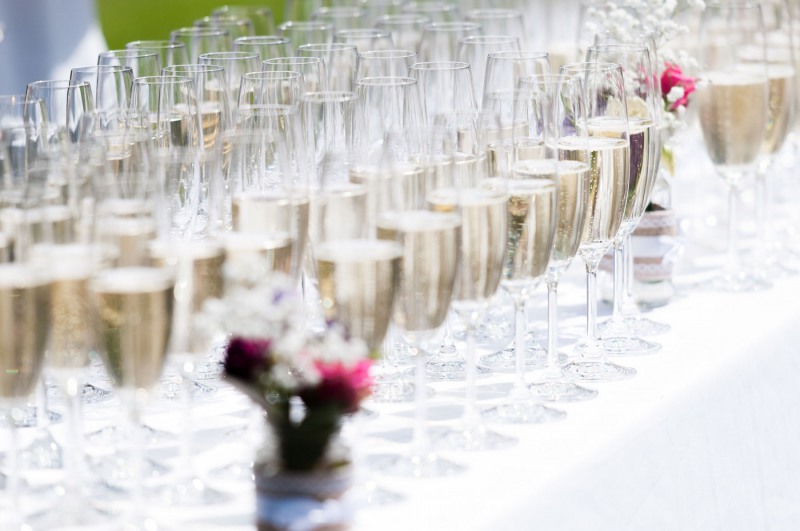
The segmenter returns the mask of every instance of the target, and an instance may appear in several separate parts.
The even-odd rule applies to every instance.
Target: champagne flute
[[[170,66],[176,64],[185,64],[190,62],[185,43],[166,40],[139,40],[130,42],[125,45],[126,49],[135,49],[158,52],[160,59],[160,67]],[[160,72],[160,70],[156,74]]]
[[[289,38],[284,36],[268,35],[256,35],[258,36],[240,37],[234,40],[234,51],[254,52],[259,54],[261,61],[276,57],[292,56],[293,49]]]
[[[112,50],[101,52],[98,56],[98,65],[128,66],[131,67],[134,78],[157,75],[161,72],[161,59],[160,55],[157,51],[153,50],[137,48],[127,48],[119,50]]]
[[[464,18],[466,21],[476,23],[481,25],[484,35],[500,35],[517,38],[522,49],[527,49],[523,14],[521,10],[502,8],[488,8],[474,9],[467,12]]]
[[[94,108],[104,113],[104,127],[113,127],[125,119],[125,113],[129,107],[133,78],[133,70],[130,66],[96,65],[97,66],[77,67],[71,69],[69,79],[71,84],[86,82],[90,84],[95,100]]]
[[[261,68],[260,56],[255,52],[232,51],[230,52],[212,52],[200,55],[199,62],[201,64],[222,66],[225,70],[225,74],[228,82],[228,93],[230,98],[229,109],[235,109],[240,89],[242,75],[252,72],[258,72]]]
[[[357,83],[360,79],[370,77],[408,77],[410,72],[411,65],[418,61],[416,52],[407,50],[376,50],[359,53],[357,59],[354,80]]]
[[[470,36],[477,36],[482,34],[481,25],[469,22],[432,22],[424,27],[418,50],[420,62],[447,61],[456,61],[458,44],[461,39]]]
[[[322,22],[330,25],[337,29],[358,28],[366,26],[367,22],[366,17],[366,12],[361,8],[357,6],[339,5],[341,6],[320,7],[311,14],[310,20]]]
[[[45,127],[45,141],[50,149],[60,150],[63,145],[77,142],[81,120],[84,113],[94,109],[94,99],[91,86],[88,82],[73,84],[68,80],[42,80],[29,83],[26,88],[25,100],[41,100],[48,118]]]
[[[698,89],[697,100],[700,125],[708,154],[718,173],[725,181],[728,191],[728,235],[726,261],[722,273],[712,282],[715,289],[731,292],[750,291],[764,287],[752,273],[742,269],[740,264],[738,242],[738,219],[739,197],[747,175],[753,170],[767,131],[768,105],[768,74],[764,44],[764,36],[761,6],[755,3],[726,3],[710,2],[703,13],[700,31],[700,60],[705,70],[705,85]],[[744,46],[759,50],[759,61],[744,63],[737,52]]]
[[[470,64],[471,68],[475,95],[478,102],[482,102],[486,67],[489,53],[505,51],[520,51],[520,42],[518,38],[507,35],[498,35],[487,34],[476,36],[464,37],[459,41],[456,54],[456,60]]]
[[[23,263],[0,264],[0,324],[3,340],[0,345],[0,400],[10,432],[9,447],[6,453],[7,469],[4,491],[9,501],[9,513],[3,516],[4,522],[14,529],[21,529],[27,526],[27,517],[20,503],[21,479],[19,452],[19,438],[16,425],[21,416],[21,408],[35,387],[42,366],[49,329],[49,301],[52,283],[42,272]]]
[[[310,43],[325,43],[332,42],[335,30],[334,26],[328,23],[320,21],[311,21],[289,20],[279,25],[280,34],[290,39],[293,49],[297,49],[300,45]]]
[[[505,260],[508,233],[506,209],[507,193],[505,174],[489,177],[489,168],[482,147],[487,144],[477,139],[470,143],[458,142],[458,136],[464,136],[464,130],[477,128],[473,113],[454,114],[437,116],[449,133],[447,145],[455,147],[454,162],[456,171],[454,188],[435,188],[427,196],[428,205],[433,211],[450,212],[460,209],[462,218],[459,260],[460,266],[452,302],[453,309],[466,324],[466,351],[464,365],[466,388],[464,411],[458,428],[445,433],[443,440],[447,447],[465,450],[484,450],[504,448],[515,444],[516,440],[487,429],[477,408],[477,380],[476,331],[499,286]],[[497,115],[484,118],[479,136],[490,134],[496,136],[500,129]],[[466,145],[474,146],[469,152],[463,152]]]
[[[454,22],[459,19],[459,13],[458,4],[452,2],[436,0],[430,1],[415,1],[409,2],[403,6],[403,12],[410,14],[424,16],[434,23],[445,23]]]
[[[262,71],[294,71],[303,74],[305,87],[306,92],[320,92],[328,90],[327,79],[327,75],[323,59],[319,57],[281,57],[269,59],[262,62]]]
[[[305,44],[298,47],[298,56],[319,57],[323,59],[328,78],[327,83],[329,90],[340,91],[350,91],[354,90],[353,81],[358,53],[355,44],[335,42],[322,44]]]
[[[609,120],[621,123],[626,135],[615,138],[592,136],[585,140],[570,141],[559,143],[559,159],[583,162],[589,164],[590,192],[581,241],[578,253],[585,263],[587,275],[587,336],[582,342],[581,359],[568,364],[563,370],[571,377],[578,380],[609,381],[629,378],[635,375],[635,370],[605,361],[605,351],[597,338],[596,313],[597,309],[596,280],[597,269],[602,256],[609,250],[622,223],[628,191],[630,157],[627,130],[627,108],[621,67],[614,63],[589,62],[568,64],[561,67],[562,74],[583,80],[584,100],[586,104],[586,121],[578,126],[586,127],[587,132]]]
[[[239,109],[252,105],[272,105],[299,108],[302,96],[305,92],[305,85],[303,73],[292,71],[262,71],[242,74],[238,102]],[[241,121],[241,112],[237,112],[236,123]]]
[[[388,31],[374,28],[356,28],[354,29],[341,29],[337,31],[334,36],[334,42],[337,42],[355,45],[359,51],[386,50],[394,47],[391,35]]]
[[[557,299],[559,278],[568,268],[580,245],[589,195],[589,169],[587,164],[578,161],[558,160],[558,220],[546,280],[548,292],[548,325],[547,366],[529,387],[541,400],[561,402],[586,400],[597,396],[597,391],[566,381],[562,372],[558,347],[558,304]],[[585,107],[581,80],[561,75],[539,75],[521,79],[519,84],[520,92],[532,94],[543,93],[546,99],[546,110],[553,117],[546,121],[552,128],[550,150],[560,145],[578,142],[586,135],[586,131],[574,126],[585,121],[584,111]],[[558,157],[558,150],[554,149],[554,155]]]
[[[229,31],[224,29],[195,27],[183,27],[170,32],[170,41],[179,42],[185,45],[189,61],[196,64],[200,55],[204,53],[214,52],[231,51],[233,44],[233,39]]]
[[[390,14],[382,16],[375,22],[374,26],[378,29],[384,30],[389,32],[393,43],[396,48],[417,52],[422,36],[422,30],[431,20],[428,16],[406,13],[401,14]]]
[[[211,14],[212,18],[225,17],[234,17],[251,21],[255,35],[274,35],[276,30],[273,12],[269,7],[258,5],[224,5],[213,10]]]
[[[640,338],[627,326],[623,310],[623,301],[627,271],[630,248],[630,236],[641,218],[648,204],[657,176],[661,150],[660,131],[660,109],[661,103],[660,84],[655,82],[657,77],[652,65],[648,48],[638,44],[604,44],[590,47],[587,52],[587,60],[621,64],[628,112],[627,126],[612,115],[606,119],[589,124],[589,135],[613,138],[627,138],[629,142],[629,183],[622,223],[613,243],[614,253],[614,301],[612,315],[601,336],[602,346],[610,355],[636,355],[653,353],[660,350],[660,345]]]
[[[195,20],[193,25],[197,28],[224,30],[229,34],[231,47],[234,39],[245,36],[255,36],[255,31],[253,23],[250,19],[223,14],[211,17],[209,16]],[[230,51],[230,47],[226,50],[217,50],[220,51]]]

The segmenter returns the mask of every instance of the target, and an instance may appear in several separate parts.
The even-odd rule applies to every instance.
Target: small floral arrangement
[[[224,372],[226,379],[264,408],[276,447],[272,465],[283,471],[303,472],[347,464],[347,457],[332,457],[329,451],[332,440],[339,431],[344,416],[358,411],[361,403],[370,393],[371,385],[370,368],[372,363],[365,342],[349,338],[340,327],[330,323],[326,332],[318,337],[309,337],[299,326],[302,304],[292,279],[281,275],[254,277],[245,265],[237,265],[235,270],[226,269],[226,295],[224,299],[209,301],[204,309],[207,318],[222,324],[231,337],[225,350]]]

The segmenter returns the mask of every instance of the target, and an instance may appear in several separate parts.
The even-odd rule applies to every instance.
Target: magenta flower
[[[697,79],[683,74],[682,70],[677,64],[671,63],[666,63],[666,68],[661,75],[661,87],[662,93],[669,110],[673,111],[680,107],[688,104],[690,94],[696,90]],[[671,103],[666,100],[667,96],[676,85],[683,89],[683,96]]]
[[[268,371],[271,364],[271,360],[269,355],[271,344],[270,339],[248,339],[235,337],[231,340],[226,349],[226,355],[224,365],[225,373],[232,377],[245,382],[256,382],[262,373]]]
[[[307,407],[311,408],[317,405],[329,403],[337,403],[345,413],[353,413],[357,411],[361,401],[369,395],[372,381],[369,371],[372,364],[371,360],[362,360],[351,366],[346,366],[339,362],[326,364],[321,362],[316,362],[316,367],[320,374],[321,380],[318,385],[301,392],[301,396]]]

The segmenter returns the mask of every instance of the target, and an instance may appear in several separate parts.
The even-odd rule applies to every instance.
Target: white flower
[[[677,101],[683,97],[685,93],[685,91],[683,87],[676,85],[671,88],[669,92],[666,96],[668,102],[673,103]]]

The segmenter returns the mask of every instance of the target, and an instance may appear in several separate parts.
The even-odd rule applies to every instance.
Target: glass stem
[[[17,424],[18,417],[22,414],[17,411],[16,405],[12,404],[9,410],[8,420],[10,431],[10,436],[9,447],[7,455],[8,464],[7,489],[11,506],[11,529],[21,529],[24,522],[23,513],[20,503],[21,480],[20,476],[19,443],[19,436]]]
[[[549,379],[557,379],[562,376],[562,372],[558,365],[558,308],[557,304],[559,279],[557,273],[553,273],[547,277],[548,303],[548,338],[547,361],[547,367],[545,371],[545,376]]]
[[[466,385],[465,396],[464,417],[465,425],[470,426],[474,425],[478,422],[477,403],[477,382],[476,341],[475,337],[476,327],[475,319],[469,318],[466,324],[466,339],[465,374]]]
[[[625,295],[626,299],[630,302],[630,307],[635,309],[634,290],[634,258],[632,248],[632,234],[627,234],[624,244],[622,248],[624,264],[624,273]]]
[[[738,236],[737,225],[739,201],[739,188],[735,185],[728,183],[728,196],[727,245],[727,267],[729,274],[734,275],[740,273],[738,250]]]
[[[597,358],[602,361],[603,353],[602,349],[598,348],[597,341],[597,276],[598,260],[591,260],[586,262],[587,284],[587,347],[582,354],[584,357]]]
[[[181,469],[179,473],[185,481],[190,481],[194,476],[193,443],[193,431],[194,427],[193,410],[193,399],[194,385],[192,365],[189,361],[182,363],[181,372],[181,381],[182,385],[181,394],[181,401],[184,413],[184,423],[181,435],[180,448],[180,465]]]
[[[613,336],[616,335],[613,330],[613,323],[620,323],[623,318],[622,312],[625,282],[624,280],[625,274],[625,269],[624,264],[625,260],[624,249],[624,239],[614,243],[613,282],[613,286],[614,292],[613,297],[612,316],[611,320],[612,328],[609,335]]]
[[[81,392],[82,386],[80,380],[73,376],[66,379],[64,388],[66,392],[66,420],[68,431],[69,448],[66,455],[66,495],[79,500],[78,494],[83,476],[83,438],[81,416]],[[78,510],[77,506],[73,509]]]
[[[42,374],[39,379],[36,390],[36,426],[41,430],[47,430],[51,424],[48,406],[48,401],[46,377]]]
[[[138,522],[144,517],[144,492],[143,488],[145,457],[145,442],[140,410],[135,390],[128,390],[124,399],[126,410],[126,415],[129,449],[128,463],[130,470],[130,489],[129,494],[130,498],[131,518]]]
[[[764,274],[763,269],[765,267],[767,258],[766,254],[767,224],[767,178],[765,165],[760,165],[756,175],[755,185],[756,199],[755,203],[756,231],[756,254],[754,262],[757,269],[758,274]]]
[[[517,399],[524,399],[529,395],[525,380],[525,357],[527,345],[525,341],[526,329],[525,306],[524,301],[520,295],[514,295],[515,321],[515,381],[511,393],[512,398]]]
[[[412,440],[412,451],[414,456],[421,456],[428,452],[427,422],[427,408],[426,383],[426,357],[417,343],[415,338],[413,348],[412,346],[415,363],[415,419]]]

